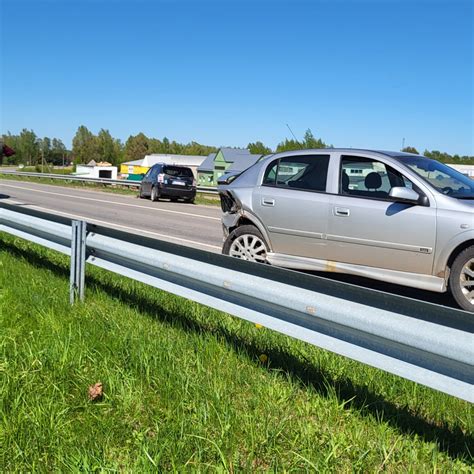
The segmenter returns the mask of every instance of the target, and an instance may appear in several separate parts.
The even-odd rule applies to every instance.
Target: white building
[[[76,165],[76,171],[73,175],[89,178],[100,178],[117,179],[117,172],[118,170],[116,166],[112,166],[109,162],[101,162],[97,163],[92,159],[88,164],[84,165]]]
[[[474,179],[474,165],[465,165],[453,164],[449,164],[447,165],[466,175]]]

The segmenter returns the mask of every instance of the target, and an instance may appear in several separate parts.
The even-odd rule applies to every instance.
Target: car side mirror
[[[420,204],[420,195],[412,189],[405,187],[392,187],[389,193],[390,198],[396,202],[402,202],[416,204]]]

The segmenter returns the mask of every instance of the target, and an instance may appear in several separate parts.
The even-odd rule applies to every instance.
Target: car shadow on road
[[[0,199],[9,199],[10,197],[9,195],[3,194],[0,193]]]
[[[270,349],[255,341],[246,340],[234,332],[218,324],[204,324],[183,313],[176,311],[170,311],[163,307],[157,307],[156,301],[145,297],[138,291],[88,275],[86,279],[86,304],[88,291],[102,291],[147,316],[162,323],[188,331],[199,333],[211,333],[251,361],[256,361],[263,352],[268,356],[268,368],[281,372],[283,379],[289,377],[303,388],[310,386],[320,395],[324,397],[336,396],[340,404],[344,409],[357,411],[361,416],[366,416],[387,424],[403,434],[418,437],[428,443],[436,443],[439,450],[466,463],[473,464],[474,440],[473,433],[465,434],[461,426],[429,421],[420,414],[414,413],[412,408],[398,406],[365,386],[356,384],[349,377],[336,378],[310,360],[301,361],[301,355],[297,356],[287,351],[276,348]],[[69,270],[67,266],[54,263],[34,250],[21,248],[8,242],[2,242],[2,248],[40,268],[46,269],[59,276],[69,279]]]

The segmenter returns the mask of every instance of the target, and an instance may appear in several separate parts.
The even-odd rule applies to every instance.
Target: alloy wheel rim
[[[244,235],[237,237],[232,243],[230,247],[229,255],[241,259],[261,263],[266,263],[267,259],[267,252],[265,244],[261,238],[251,234],[244,234]]]
[[[473,258],[466,262],[461,271],[460,278],[460,284],[461,290],[463,294],[466,299],[470,304],[474,305],[474,258]]]

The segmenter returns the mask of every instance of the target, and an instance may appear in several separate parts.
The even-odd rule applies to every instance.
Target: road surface
[[[7,180],[0,180],[0,199],[5,202],[18,203],[38,210],[89,221],[121,230],[214,252],[220,252],[222,247],[222,230],[220,222],[221,209],[216,206],[195,205],[165,201],[154,202],[139,199],[131,195],[124,195],[28,182]],[[378,290],[452,307],[457,307],[449,294],[439,294],[358,277],[338,274],[318,273],[318,275]]]
[[[222,247],[222,228],[220,222],[220,208],[216,206],[193,205],[189,204],[143,200],[131,195],[124,195],[66,187],[0,179],[0,195],[4,196],[3,202],[18,203],[42,211],[80,219],[126,231],[219,253]]]

